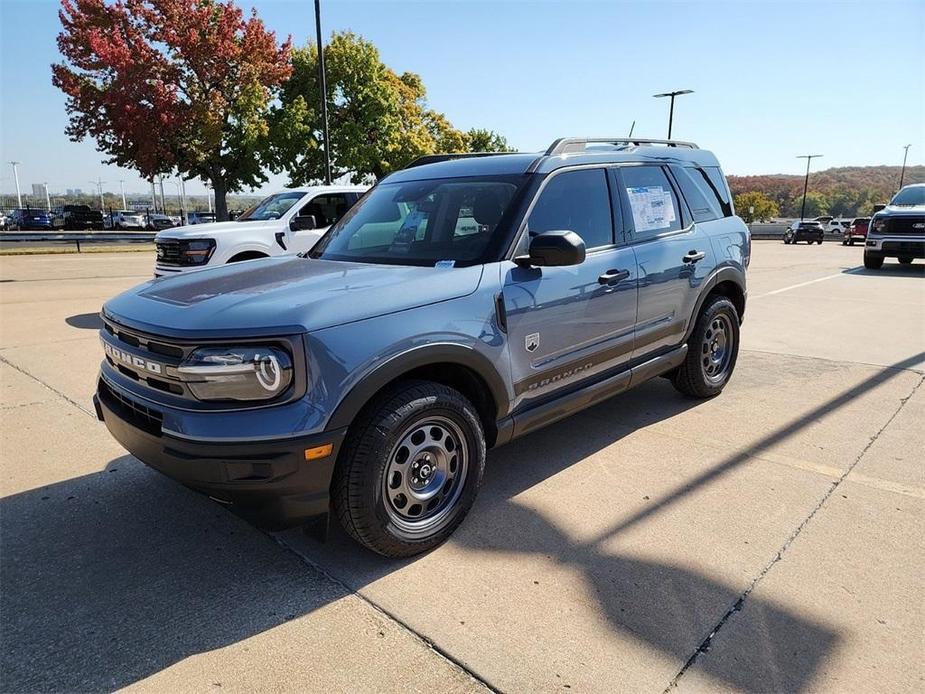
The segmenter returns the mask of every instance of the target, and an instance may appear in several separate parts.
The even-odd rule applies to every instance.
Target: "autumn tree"
[[[263,169],[269,147],[269,104],[290,73],[290,42],[278,45],[274,32],[267,31],[254,12],[247,19],[231,0],[77,0],[62,0],[58,46],[66,61],[52,66],[53,83],[67,95],[68,135],[77,142],[91,136],[108,158],[105,162],[136,169],[145,179],[174,170],[187,179],[202,178],[214,189],[218,219],[227,219],[226,194],[266,182]]]
[[[325,48],[326,78],[333,177],[349,174],[357,183],[371,176],[377,179],[405,166],[417,157],[438,152],[457,153],[473,151],[471,134],[477,132],[480,138],[479,147],[486,141],[493,146],[507,145],[503,137],[490,131],[461,132],[442,114],[428,107],[425,87],[419,75],[409,72],[398,74],[383,63],[376,46],[352,32],[335,32]],[[292,76],[282,89],[279,106],[273,113],[273,139],[276,169],[287,171],[294,185],[323,179],[323,153],[317,45],[310,43],[292,51]]]
[[[780,212],[777,203],[764,194],[758,191],[750,191],[735,196],[734,201],[735,209],[737,213],[746,223],[750,223],[760,220],[767,220],[772,218],[778,216]]]

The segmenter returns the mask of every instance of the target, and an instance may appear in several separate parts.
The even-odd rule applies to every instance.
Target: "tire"
[[[905,265],[910,264],[913,262],[913,257],[909,256],[902,256],[898,258],[898,262]]]
[[[884,262],[883,256],[876,256],[865,252],[864,257],[864,267],[867,269],[880,269]]]
[[[739,316],[733,303],[725,296],[715,296],[702,308],[688,342],[688,352],[684,362],[673,374],[672,383],[677,390],[691,398],[710,398],[719,394],[728,382],[736,364],[739,346]]]
[[[460,392],[443,385],[426,381],[407,381],[389,388],[368,405],[352,424],[334,472],[331,495],[335,512],[347,533],[360,544],[386,557],[407,557],[431,550],[446,540],[465,518],[474,501],[481,483],[485,464],[486,444],[482,425],[475,408]]]
[[[842,245],[845,246],[849,245],[848,244],[848,240],[847,239],[843,239],[842,241]]]
[[[849,238],[848,245],[850,246],[854,246],[855,242],[853,238],[851,238],[850,240]]]
[[[823,239],[819,239],[817,242],[818,245],[822,245],[823,243]]]

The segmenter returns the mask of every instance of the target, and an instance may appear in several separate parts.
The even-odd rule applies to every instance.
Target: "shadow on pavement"
[[[82,329],[100,330],[103,326],[99,313],[87,313],[70,316],[65,318],[66,324],[72,327]]]
[[[321,576],[267,537],[205,498],[188,491],[147,468],[128,455],[111,462],[105,471],[7,497],[0,501],[0,585],[2,690],[6,692],[66,691],[107,691],[125,687],[192,655],[232,644],[312,611],[345,595],[344,588]]]
[[[1,657],[4,691],[62,691],[116,689],[145,678],[189,656],[235,643],[350,594],[224,509],[158,475],[127,455],[110,463],[104,471],[0,499]],[[674,395],[666,381],[659,380],[593,408],[590,416],[568,420],[507,446],[493,458],[477,507],[452,541],[464,547],[523,555],[540,553],[583,572],[613,630],[630,633],[683,664],[739,600],[745,585],[731,586],[684,568],[603,551],[603,542],[666,508],[745,462],[754,453],[793,434],[818,418],[903,372],[899,370],[925,356],[917,355],[869,378],[668,493],[597,538],[581,543],[568,537],[548,519],[514,501],[518,494],[612,443],[631,430],[678,414],[697,403]],[[750,657],[750,668],[710,657],[698,665],[719,681],[741,690],[804,690],[841,635],[781,605],[749,597],[763,616],[759,657]],[[414,562],[387,561],[348,543],[339,532],[326,549],[306,540],[310,549],[337,567],[328,569],[353,590]],[[563,436],[565,428],[581,430],[578,437]]]
[[[883,266],[878,270],[867,269],[863,267],[842,271],[846,274],[875,277],[925,277],[925,264],[920,262],[911,264],[904,265],[900,264],[894,260],[886,259]]]

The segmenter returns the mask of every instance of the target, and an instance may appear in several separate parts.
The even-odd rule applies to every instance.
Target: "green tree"
[[[469,143],[469,151],[474,152],[511,152],[516,151],[508,143],[504,136],[491,130],[473,128],[466,133]]]
[[[332,173],[336,178],[348,173],[356,183],[365,180],[371,175],[377,179],[405,166],[417,157],[438,152],[456,153],[472,151],[471,134],[457,130],[443,114],[428,108],[425,87],[419,75],[409,72],[397,74],[382,62],[378,51],[372,43],[351,32],[335,32],[325,49],[327,92],[331,146]],[[272,134],[275,170],[287,172],[294,185],[323,179],[323,149],[317,46],[311,43],[292,51],[292,77],[282,88],[279,106],[274,109]],[[503,136],[491,133],[492,143],[507,146]]]
[[[773,200],[763,193],[758,191],[751,191],[737,194],[734,199],[735,210],[740,217],[747,223],[766,220],[779,216],[780,213],[778,204]]]
[[[825,194],[817,191],[809,191],[806,195],[804,218],[810,218],[827,214],[829,210],[829,200]],[[802,208],[802,194],[793,198],[792,205],[794,212],[794,216],[800,216],[800,212]]]

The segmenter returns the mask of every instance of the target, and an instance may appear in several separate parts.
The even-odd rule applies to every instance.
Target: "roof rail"
[[[560,155],[585,151],[587,145],[595,143],[619,145],[617,144],[628,144],[637,146],[650,145],[663,145],[669,147],[682,147],[692,149],[699,149],[695,143],[675,140],[647,139],[624,137],[609,138],[605,137],[593,138],[576,138],[562,138],[555,140],[545,152],[546,156]]]
[[[459,159],[492,156],[507,154],[513,154],[516,152],[475,152],[471,153],[447,153],[424,155],[414,160],[403,168],[407,169],[428,164]]]

